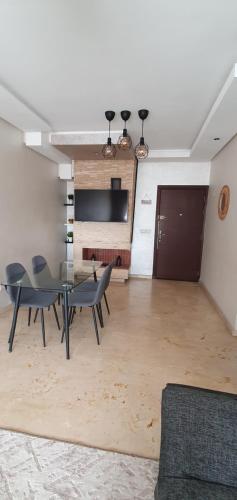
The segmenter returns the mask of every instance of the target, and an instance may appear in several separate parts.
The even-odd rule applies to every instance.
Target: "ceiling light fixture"
[[[148,156],[149,150],[148,145],[145,143],[143,133],[144,120],[146,119],[149,113],[149,111],[145,109],[143,109],[138,111],[139,118],[142,120],[142,133],[140,139],[140,141],[135,148],[135,152],[136,158],[140,160],[144,159]]]
[[[112,143],[110,135],[110,124],[112,120],[113,120],[115,116],[115,112],[113,111],[106,111],[105,114],[105,116],[109,123],[109,136],[107,140],[107,143],[103,146],[102,151],[102,153],[105,159],[113,159],[116,155],[116,148],[114,144]]]
[[[121,110],[121,117],[124,122],[124,125],[123,134],[119,136],[118,141],[118,145],[119,149],[124,150],[128,150],[130,149],[132,145],[132,141],[130,136],[128,135],[126,125],[127,120],[130,118],[131,112],[127,110],[123,110],[122,112]]]

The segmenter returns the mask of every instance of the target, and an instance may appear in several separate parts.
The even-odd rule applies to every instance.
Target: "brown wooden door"
[[[153,272],[155,278],[191,281],[198,281],[200,276],[205,212],[208,190],[208,186],[159,186],[157,194],[157,204],[154,259],[154,267]]]

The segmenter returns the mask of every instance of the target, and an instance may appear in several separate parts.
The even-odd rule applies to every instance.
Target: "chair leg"
[[[59,331],[61,329],[60,326],[57,312],[55,304],[53,304],[53,308],[56,321]]]
[[[76,313],[76,307],[74,307],[72,308],[71,323],[69,324],[72,324],[74,319],[74,317]]]
[[[106,294],[104,291],[104,298],[106,306],[108,313],[109,314],[110,314],[110,310],[107,299]]]
[[[33,308],[29,307],[28,314],[28,326],[30,326],[31,319],[31,315],[32,309]]]
[[[101,319],[100,312],[98,304],[97,303],[96,308],[98,317],[100,325],[101,327]]]
[[[69,327],[70,327],[72,323],[73,308],[74,307],[70,307],[69,310],[69,319],[68,317]]]
[[[37,308],[35,313],[34,322],[35,323],[38,315],[39,309]]]
[[[99,303],[99,307],[101,318],[101,326],[103,329],[104,325],[103,314],[101,302]]]
[[[12,348],[15,334],[17,320],[20,302],[21,292],[21,287],[18,287],[17,294],[16,303],[15,301],[12,323],[10,334],[8,342],[9,344],[9,352],[12,352]]]
[[[82,307],[80,307],[80,312],[82,312]]]
[[[64,308],[64,304],[62,304],[62,311],[63,323],[62,334],[61,338],[61,342],[62,344],[64,340],[65,328],[65,317]]]
[[[43,346],[46,347],[45,336],[45,330],[44,317],[44,313],[43,309],[44,308],[40,309],[41,316],[41,320],[42,334],[43,342]]]
[[[58,305],[60,306],[61,301],[61,297],[59,292],[58,294]]]
[[[63,343],[64,339],[65,329],[65,325],[62,330],[61,343]]]
[[[101,304],[97,304],[96,307],[97,313],[99,320],[101,328],[105,327],[104,326],[102,311]]]
[[[97,340],[97,344],[100,345],[100,343],[98,329],[97,323],[95,309],[93,305],[92,307],[92,313],[94,324],[96,335]]]

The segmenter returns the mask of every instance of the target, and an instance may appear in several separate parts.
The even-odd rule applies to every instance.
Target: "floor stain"
[[[230,383],[231,382],[231,378],[229,377],[224,377],[224,383]]]
[[[127,389],[128,385],[129,384],[116,383],[115,382],[114,387],[118,387],[120,389]]]
[[[154,425],[157,419],[152,418],[152,420],[147,424],[147,428],[152,428]]]

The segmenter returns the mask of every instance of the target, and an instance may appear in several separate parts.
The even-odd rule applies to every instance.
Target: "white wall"
[[[58,165],[50,161],[24,146],[22,132],[0,119],[0,279],[5,273],[5,266],[12,261],[18,261],[27,267],[31,266],[31,257],[36,254],[42,254],[47,258],[51,266],[56,266],[57,262],[65,258],[64,229],[63,223],[65,218],[63,203],[64,198],[65,183],[57,179],[58,173]],[[3,290],[0,294],[0,307],[8,304],[8,298]]]
[[[237,137],[235,137],[219,154],[212,162],[211,169],[210,185],[206,219],[202,267],[201,280],[223,313],[233,330],[237,330]],[[217,211],[219,194],[222,186],[226,184],[230,186],[230,207],[227,216],[223,221],[219,219]]]
[[[132,261],[130,274],[143,275],[151,276],[153,268],[154,236],[155,228],[156,200],[157,196],[157,186],[162,185],[209,185],[210,167],[210,163],[172,162],[146,162],[139,163],[138,170],[136,197],[133,240],[132,249]],[[151,205],[140,204],[143,199],[151,200]]]

